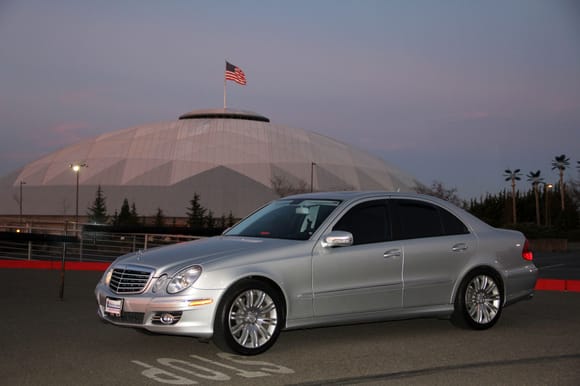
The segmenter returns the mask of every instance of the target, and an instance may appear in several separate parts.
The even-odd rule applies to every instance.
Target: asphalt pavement
[[[557,279],[580,280],[580,250],[576,249],[574,249],[564,252],[534,252],[534,264],[539,268],[539,277],[547,279]]]
[[[486,385],[493,384],[516,385],[580,385],[580,293],[538,291],[534,299],[505,308],[499,323],[490,330],[477,332],[455,328],[448,320],[420,319],[290,331],[283,332],[273,348],[260,356],[248,358],[222,353],[211,343],[203,343],[191,338],[148,334],[103,323],[97,319],[93,290],[102,273],[89,271],[66,271],[63,299],[59,298],[61,277],[58,270],[16,269],[0,269],[1,294],[0,385],[162,385],[166,384],[241,385],[329,385],[352,384],[401,385]],[[547,267],[552,272],[558,272],[557,267]]]

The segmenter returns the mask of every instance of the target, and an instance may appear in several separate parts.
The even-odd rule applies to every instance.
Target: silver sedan
[[[273,345],[282,329],[415,317],[449,317],[455,324],[474,329],[486,329],[496,324],[505,305],[532,297],[537,273],[526,238],[519,232],[494,228],[448,202],[424,195],[381,192],[337,192],[298,195],[276,200],[251,214],[221,236],[120,256],[107,270],[95,290],[98,303],[98,316],[115,325],[142,328],[153,332],[213,339],[220,348],[246,355],[260,354]]]

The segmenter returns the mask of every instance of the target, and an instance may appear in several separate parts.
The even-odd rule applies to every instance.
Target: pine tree
[[[236,224],[236,220],[233,215],[232,211],[230,211],[228,216],[227,225],[230,227]]]
[[[219,226],[222,231],[228,228],[227,222],[225,214],[222,214],[222,215],[219,220]]]
[[[134,202],[131,204],[130,217],[130,224],[133,225],[137,225],[139,222],[139,216],[137,212],[135,203]]]
[[[129,199],[125,198],[119,213],[117,217],[117,224],[120,225],[130,225],[131,223],[131,211],[128,200]]]
[[[161,208],[158,208],[155,218],[154,223],[155,227],[156,227],[160,228],[165,226],[165,217],[163,212]]]
[[[190,202],[190,206],[187,210],[187,216],[188,218],[187,223],[190,228],[194,231],[202,229],[204,222],[204,217],[206,210],[200,203],[200,196],[195,192],[193,198]]]
[[[104,224],[108,222],[108,218],[106,204],[106,198],[104,195],[100,185],[99,185],[96,192],[96,196],[92,206],[88,208],[87,214],[89,217],[89,221],[93,223],[100,224]]]
[[[117,210],[116,209],[112,217],[112,224],[116,226],[119,225],[119,215]]]
[[[215,219],[212,211],[210,210],[209,210],[207,215],[205,218],[205,222],[206,226],[209,230],[213,230],[215,227],[216,223],[216,219]]]

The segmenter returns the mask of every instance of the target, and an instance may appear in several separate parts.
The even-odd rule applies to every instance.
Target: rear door
[[[391,199],[390,206],[393,217],[393,238],[403,243],[403,307],[410,307],[449,304],[454,285],[467,260],[475,253],[477,246],[477,240],[460,219],[445,209],[433,203],[414,199]]]

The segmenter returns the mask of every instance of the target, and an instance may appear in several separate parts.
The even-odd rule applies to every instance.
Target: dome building
[[[237,217],[244,216],[257,207],[279,196],[280,190],[296,189],[321,191],[332,190],[414,190],[418,181],[377,157],[328,137],[310,131],[273,124],[264,116],[252,112],[224,109],[191,111],[175,121],[143,125],[115,131],[82,141],[47,155],[0,180],[0,214],[19,214],[17,197],[24,182],[23,214],[28,215],[70,215],[75,213],[76,190],[78,177],[79,215],[84,216],[96,197],[97,186],[101,186],[110,214],[119,210],[125,198],[135,204],[139,215],[153,216],[160,208],[167,217],[184,217],[195,192],[200,195],[200,203],[217,217],[231,213]],[[75,175],[70,165],[86,164]]]

